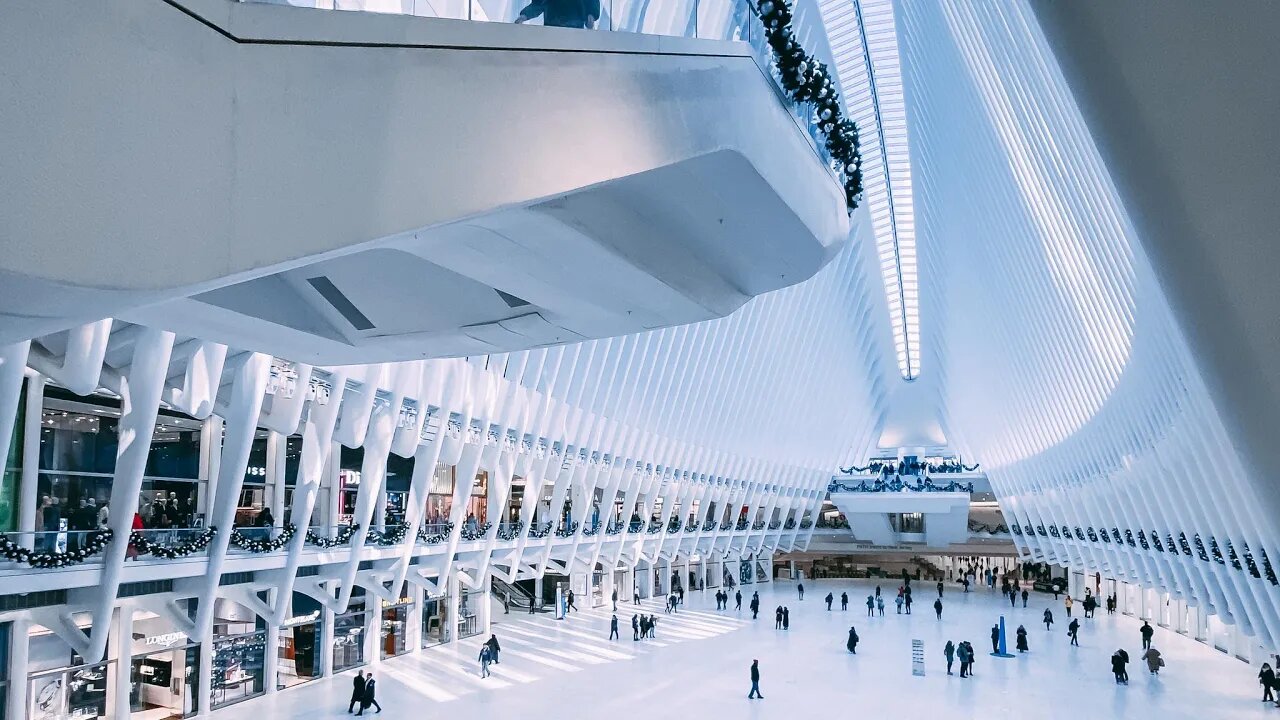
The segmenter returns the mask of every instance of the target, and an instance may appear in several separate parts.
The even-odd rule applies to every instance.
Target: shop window
[[[276,680],[278,689],[290,687],[319,678],[323,674],[322,655],[319,651],[323,634],[323,614],[317,601],[295,592],[293,596],[292,610],[294,614],[281,625]]]
[[[107,713],[107,678],[112,661],[94,664],[83,664],[32,674],[29,678],[30,705],[29,720],[89,720],[93,718],[105,718]]]
[[[446,643],[450,640],[449,630],[450,626],[448,613],[449,607],[448,594],[424,597],[421,634],[423,648]]]
[[[168,632],[155,635],[134,634],[134,652],[130,664],[130,711],[134,716],[148,720],[174,720],[193,716],[197,713],[200,681],[200,645],[191,642],[181,632]]]
[[[365,664],[364,649],[364,636],[366,625],[366,613],[362,604],[360,609],[335,616],[334,632],[332,654],[333,672],[336,673]]]
[[[211,707],[215,709],[260,695],[265,691],[264,678],[265,668],[266,632],[255,631],[243,634],[215,637],[213,644],[212,672],[210,682]]]

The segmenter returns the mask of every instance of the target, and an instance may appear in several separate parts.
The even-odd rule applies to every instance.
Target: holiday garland
[[[497,539],[503,541],[510,541],[518,538],[524,526],[523,522],[519,521],[513,524],[500,525],[497,535]]]
[[[296,532],[296,526],[290,522],[284,526],[280,535],[274,538],[262,539],[252,538],[237,530],[232,532],[230,539],[231,544],[253,553],[263,553],[272,552],[282,549],[292,538]]]
[[[571,536],[577,532],[579,525],[578,521],[573,521],[569,526],[555,531],[555,537],[566,538]]]
[[[354,524],[340,527],[334,539],[321,536],[309,529],[305,536],[307,543],[324,549],[329,549],[334,547],[347,545],[350,541],[356,530],[358,525]]]
[[[475,541],[484,539],[492,525],[490,522],[485,522],[472,529],[464,526],[460,534],[461,540],[466,541]]]
[[[206,549],[217,532],[217,528],[211,526],[196,537],[178,544],[168,546],[157,543],[147,538],[143,533],[136,531],[130,533],[128,544],[141,554],[148,554],[165,559],[174,559],[188,556],[201,552]]]
[[[822,132],[826,149],[836,163],[836,168],[841,176],[849,212],[857,208],[863,189],[859,137],[856,125],[844,115],[827,65],[811,57],[796,40],[791,28],[792,16],[791,9],[784,0],[758,0],[758,11],[765,28],[766,39],[773,51],[775,67],[782,87],[794,102],[812,105],[815,115],[815,123]]]
[[[0,555],[8,560],[25,563],[34,568],[57,568],[79,564],[103,549],[113,536],[112,530],[105,529],[88,534],[84,539],[83,545],[75,550],[64,552],[36,552],[14,543],[5,536],[0,535]]]
[[[528,537],[533,539],[546,538],[551,532],[552,526],[552,522],[545,522],[539,527],[531,526],[529,530]]]
[[[407,525],[400,525],[389,531],[384,531],[370,530],[366,536],[366,545],[391,546],[402,544],[407,534],[408,529]]]
[[[420,527],[417,533],[417,540],[429,545],[435,545],[446,541],[454,528],[453,522],[444,523],[444,528],[443,532],[429,532],[426,526]]]

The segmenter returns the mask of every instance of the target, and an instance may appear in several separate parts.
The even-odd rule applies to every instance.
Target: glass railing
[[[811,145],[835,176],[833,163],[811,106],[792,102],[782,88],[775,68],[773,52],[767,41],[764,27],[752,0],[378,0],[240,0],[240,2],[345,11],[357,11],[485,22],[511,23],[713,40],[747,42],[759,66],[772,81],[779,98],[805,130]]]

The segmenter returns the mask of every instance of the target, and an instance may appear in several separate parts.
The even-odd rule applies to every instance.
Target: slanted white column
[[[174,337],[174,333],[142,327],[134,346],[132,365],[121,380],[121,416],[119,422],[119,443],[110,499],[109,524],[113,537],[104,554],[102,578],[93,615],[93,625],[87,646],[79,649],[87,662],[99,662],[105,653],[110,627],[111,614],[118,591],[134,515],[138,507],[142,480],[152,440],[161,397],[167,375]]]
[[[213,499],[216,495],[217,479],[219,473],[224,425],[222,417],[214,415],[203,421],[200,433],[200,451],[199,484],[196,501],[196,513],[205,516],[207,528]]]
[[[279,659],[280,631],[280,626],[274,617],[266,617],[266,646],[264,658],[264,689],[267,694],[274,694],[277,690],[277,683]],[[281,602],[280,598],[268,597],[268,604],[274,607],[274,603],[280,603],[287,608],[288,602]],[[269,595],[279,595],[279,590],[269,590]]]
[[[284,500],[286,485],[285,481],[287,446],[287,436],[271,430],[268,434],[267,442],[266,481],[270,494],[269,506],[275,523],[282,526],[284,522]],[[307,523],[303,521],[295,520],[301,533],[305,534]]]
[[[24,534],[20,536],[23,547],[34,549],[32,533],[36,530],[35,523],[38,504],[38,489],[43,402],[43,396],[47,381],[43,375],[35,374],[27,380],[23,425],[23,464],[20,477],[18,531]]]

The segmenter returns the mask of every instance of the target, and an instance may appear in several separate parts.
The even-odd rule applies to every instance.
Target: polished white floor
[[[746,587],[743,612],[715,611],[711,594],[690,593],[682,613],[665,616],[658,602],[645,602],[644,610],[659,613],[658,639],[633,643],[628,625],[634,607],[619,605],[622,640],[607,642],[609,613],[605,607],[572,615],[565,621],[522,615],[499,616],[495,629],[504,651],[490,679],[480,680],[475,660],[481,638],[465,641],[459,649],[437,648],[375,665],[384,717],[464,717],[585,719],[649,717],[822,719],[835,717],[992,718],[1143,718],[1212,720],[1280,716],[1280,709],[1261,702],[1252,667],[1178,634],[1157,628],[1154,643],[1168,663],[1158,678],[1149,676],[1142,662],[1131,664],[1129,686],[1114,685],[1108,658],[1117,647],[1125,647],[1136,661],[1141,652],[1138,620],[1120,615],[1083,620],[1079,648],[1069,647],[1063,609],[1047,595],[1033,595],[1028,608],[1011,610],[998,593],[945,591],[943,621],[936,621],[931,606],[935,592],[928,583],[917,589],[915,615],[898,617],[889,603],[885,618],[867,618],[864,603],[874,583],[863,581],[806,582],[806,600],[799,602],[791,582]],[[224,720],[257,720],[262,717],[325,720],[345,717],[352,672],[216,712]],[[1010,659],[991,658],[989,631],[1004,612],[1010,639],[1019,623],[1030,631],[1030,653]],[[946,675],[941,651],[946,639],[969,639],[979,652],[972,680]],[[750,659],[761,660],[763,700],[746,700]],[[926,676],[911,673],[911,639],[926,643]],[[774,630],[773,608],[782,603],[791,609],[790,631]],[[763,611],[754,623],[745,608],[753,588],[761,592]],[[856,657],[845,652],[845,638],[852,623],[862,639]],[[1046,606],[1052,606],[1057,623],[1050,632],[1039,621]],[[837,597],[834,612],[826,612],[822,598],[831,589]],[[838,596],[845,589],[851,596],[849,612],[839,612]]]

